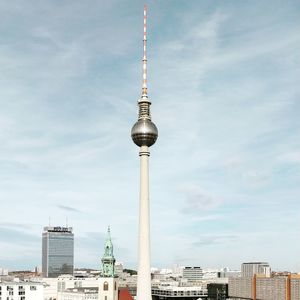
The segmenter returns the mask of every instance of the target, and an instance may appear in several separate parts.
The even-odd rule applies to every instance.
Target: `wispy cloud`
[[[70,212],[81,213],[82,211],[72,207],[63,205],[57,205],[57,207],[63,210]]]
[[[185,187],[186,198],[185,205],[183,209],[182,210],[183,213],[192,213],[197,214],[214,209],[215,208],[220,204],[220,200],[204,192],[199,188],[196,186],[190,186],[186,188]]]
[[[232,243],[238,240],[238,236],[234,235],[204,235],[197,237],[197,240],[193,242],[193,243],[192,247],[200,247],[213,245],[218,244],[225,244]]]

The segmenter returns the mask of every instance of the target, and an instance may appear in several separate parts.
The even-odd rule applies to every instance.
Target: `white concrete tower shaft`
[[[155,143],[158,136],[158,132],[156,126],[151,120],[150,107],[151,103],[148,98],[147,85],[147,57],[146,53],[147,39],[147,7],[144,5],[144,24],[143,47],[143,72],[142,95],[138,102],[139,110],[138,120],[131,129],[131,136],[135,144],[140,147],[139,155],[140,157],[140,189],[139,212],[139,238],[138,261],[137,299],[138,300],[151,300],[151,281],[150,258],[150,215],[149,192],[149,155],[150,157],[149,147]]]
[[[139,249],[138,253],[139,257],[138,266],[137,294],[137,300],[151,300],[151,280],[150,257],[150,214],[149,191],[149,158],[150,154],[148,146],[142,146],[139,153],[140,157],[140,187],[139,228]]]

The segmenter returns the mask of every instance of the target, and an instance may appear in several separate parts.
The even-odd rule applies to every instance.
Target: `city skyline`
[[[299,234],[300,190],[299,94],[298,80],[300,73],[299,2],[272,1],[272,7],[269,1],[228,1],[220,3],[175,0],[171,1],[149,1],[148,46],[149,97],[155,104],[151,109],[160,133],[159,141],[151,150],[150,180],[152,265],[161,267],[174,264],[237,268],[245,261],[268,261],[273,269],[300,271],[300,261],[295,260],[300,250]],[[41,264],[41,233],[50,216],[52,226],[64,225],[66,217],[74,230],[75,266],[99,267],[107,225],[112,226],[115,256],[127,266],[137,267],[138,202],[139,181],[137,151],[130,138],[130,129],[136,118],[136,104],[141,85],[142,3],[138,1],[100,3],[93,1],[88,5],[79,1],[38,3],[29,0],[25,5],[12,1],[0,3],[1,33],[0,59],[2,67],[0,85],[0,200],[3,212],[0,223],[0,267],[23,268]]]

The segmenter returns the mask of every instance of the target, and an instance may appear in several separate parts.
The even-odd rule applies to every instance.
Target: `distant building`
[[[237,277],[241,277],[241,273],[240,271],[232,270],[225,270],[218,272],[217,277],[220,278],[224,278]]]
[[[242,277],[249,277],[251,278],[255,275],[253,274],[260,275],[264,275],[268,277],[272,276],[271,275],[271,269],[268,263],[266,262],[250,262],[248,263],[243,263],[241,267],[241,273]]]
[[[54,278],[64,274],[69,274],[73,275],[74,263],[74,235],[71,227],[44,227],[44,231],[42,235],[42,271],[43,277],[47,277]]]
[[[154,288],[153,286],[152,291],[152,299],[154,300],[167,299],[181,299],[185,299],[196,300],[202,297],[205,298],[207,297],[207,290],[202,288],[201,286],[185,286],[187,287],[179,286],[161,286]]]
[[[43,300],[43,285],[42,283],[30,282],[22,282],[24,281],[17,282],[11,281],[13,282],[0,282],[0,299],[7,300]]]
[[[183,278],[188,280],[189,281],[195,281],[202,280],[203,276],[203,271],[201,267],[184,267],[183,272]]]
[[[122,276],[123,271],[124,267],[122,262],[116,262],[115,265],[115,275],[118,277]]]
[[[226,300],[228,297],[228,284],[214,283],[209,283],[207,286],[207,294],[208,300]]]
[[[236,278],[229,278],[229,285],[228,289],[229,299],[236,299],[257,300],[255,299],[264,300],[300,300],[300,275],[292,275],[282,276],[266,277],[263,275],[254,275],[253,278],[246,277]]]
[[[59,299],[60,300],[98,300],[98,287],[91,287],[87,288],[81,287],[83,288],[78,287],[80,288],[71,288],[64,291],[61,295]]]
[[[7,276],[8,274],[8,269],[0,268],[0,276]]]

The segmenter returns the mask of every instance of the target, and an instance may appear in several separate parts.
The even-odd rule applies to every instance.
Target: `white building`
[[[183,272],[183,278],[188,280],[189,281],[198,281],[203,279],[203,272],[201,267],[184,267]]]
[[[266,262],[251,262],[247,263],[243,263],[241,267],[242,278],[243,277],[253,278],[254,274],[259,275],[265,275],[266,277],[270,277],[271,275],[271,269],[268,263]]]
[[[173,286],[167,285],[169,286],[162,286],[162,285],[156,288],[152,288],[152,296],[161,297],[161,299],[166,299],[167,297],[171,297],[175,299],[177,297],[182,297],[180,298],[189,297],[199,297],[199,298],[207,296],[207,290],[199,286],[195,287],[193,286],[185,287]]]
[[[15,282],[11,281],[13,282],[0,282],[0,299],[7,300],[43,300],[43,287],[42,283],[30,282]]]
[[[70,275],[62,275],[57,278],[44,278],[40,281],[44,284],[44,300],[61,300],[65,291],[69,289],[84,288],[99,288],[99,277],[77,277]]]
[[[229,268],[225,268],[223,269],[219,272],[218,273],[218,277],[221,278],[226,278],[237,277],[241,277],[241,271],[237,270],[230,270]]]
[[[123,270],[124,270],[124,266],[122,262],[116,262],[115,265],[115,275],[118,277],[122,276]]]
[[[8,274],[8,269],[0,268],[0,276],[7,276]]]
[[[203,277],[201,278],[206,279],[213,279],[218,277],[218,274],[219,270],[215,269],[207,269],[203,270]]]
[[[44,289],[44,300],[57,300],[57,278],[43,278],[41,279],[40,279],[43,285]]]
[[[99,295],[98,294],[98,287],[96,288],[80,288],[68,289],[61,293],[61,300],[98,300]]]

